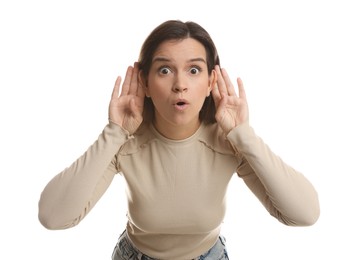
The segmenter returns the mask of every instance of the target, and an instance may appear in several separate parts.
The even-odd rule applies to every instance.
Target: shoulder
[[[234,151],[232,147],[225,134],[221,128],[217,123],[212,124],[204,125],[203,130],[199,136],[199,141],[201,142],[210,149],[211,149],[216,152],[224,154],[234,154]]]
[[[136,153],[143,148],[156,140],[156,137],[150,129],[150,126],[146,124],[143,124],[125,144],[123,144],[119,150],[118,154],[121,155],[128,155]]]

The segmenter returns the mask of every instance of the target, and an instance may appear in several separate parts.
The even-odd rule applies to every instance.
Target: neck
[[[155,118],[154,122],[154,126],[160,134],[169,139],[176,140],[180,140],[185,139],[193,135],[199,128],[201,124],[200,120],[196,120],[196,121],[181,125],[162,122],[158,122]]]

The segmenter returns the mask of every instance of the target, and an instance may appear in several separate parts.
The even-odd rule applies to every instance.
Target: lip
[[[184,110],[189,106],[189,102],[185,99],[177,99],[173,104],[176,110],[182,111]]]

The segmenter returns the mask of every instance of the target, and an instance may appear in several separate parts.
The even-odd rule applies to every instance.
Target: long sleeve
[[[43,226],[49,229],[64,229],[72,227],[78,224],[88,213],[104,193],[112,181],[114,176],[117,172],[114,161],[115,155],[123,143],[127,141],[128,137],[127,133],[115,124],[109,123],[104,129],[95,142],[89,147],[87,151],[67,168],[53,178],[46,186],[41,194],[39,202],[39,219]]]
[[[242,178],[246,184],[262,203],[272,216],[276,217],[279,221],[287,225],[298,226],[305,226],[314,224],[318,219],[320,212],[318,197],[317,193],[312,184],[300,173],[283,162],[281,158],[273,153],[265,143],[257,136],[252,128],[247,124],[243,124],[232,130],[229,134],[228,139],[235,150],[238,157],[244,158],[237,171],[238,175]]]

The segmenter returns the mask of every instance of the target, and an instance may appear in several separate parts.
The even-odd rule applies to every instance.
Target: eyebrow
[[[163,57],[154,57],[152,61],[152,63],[159,62],[171,62],[171,60],[167,58]],[[206,63],[205,59],[204,59],[200,57],[198,58],[194,58],[187,61],[190,62],[202,62],[206,64]]]

